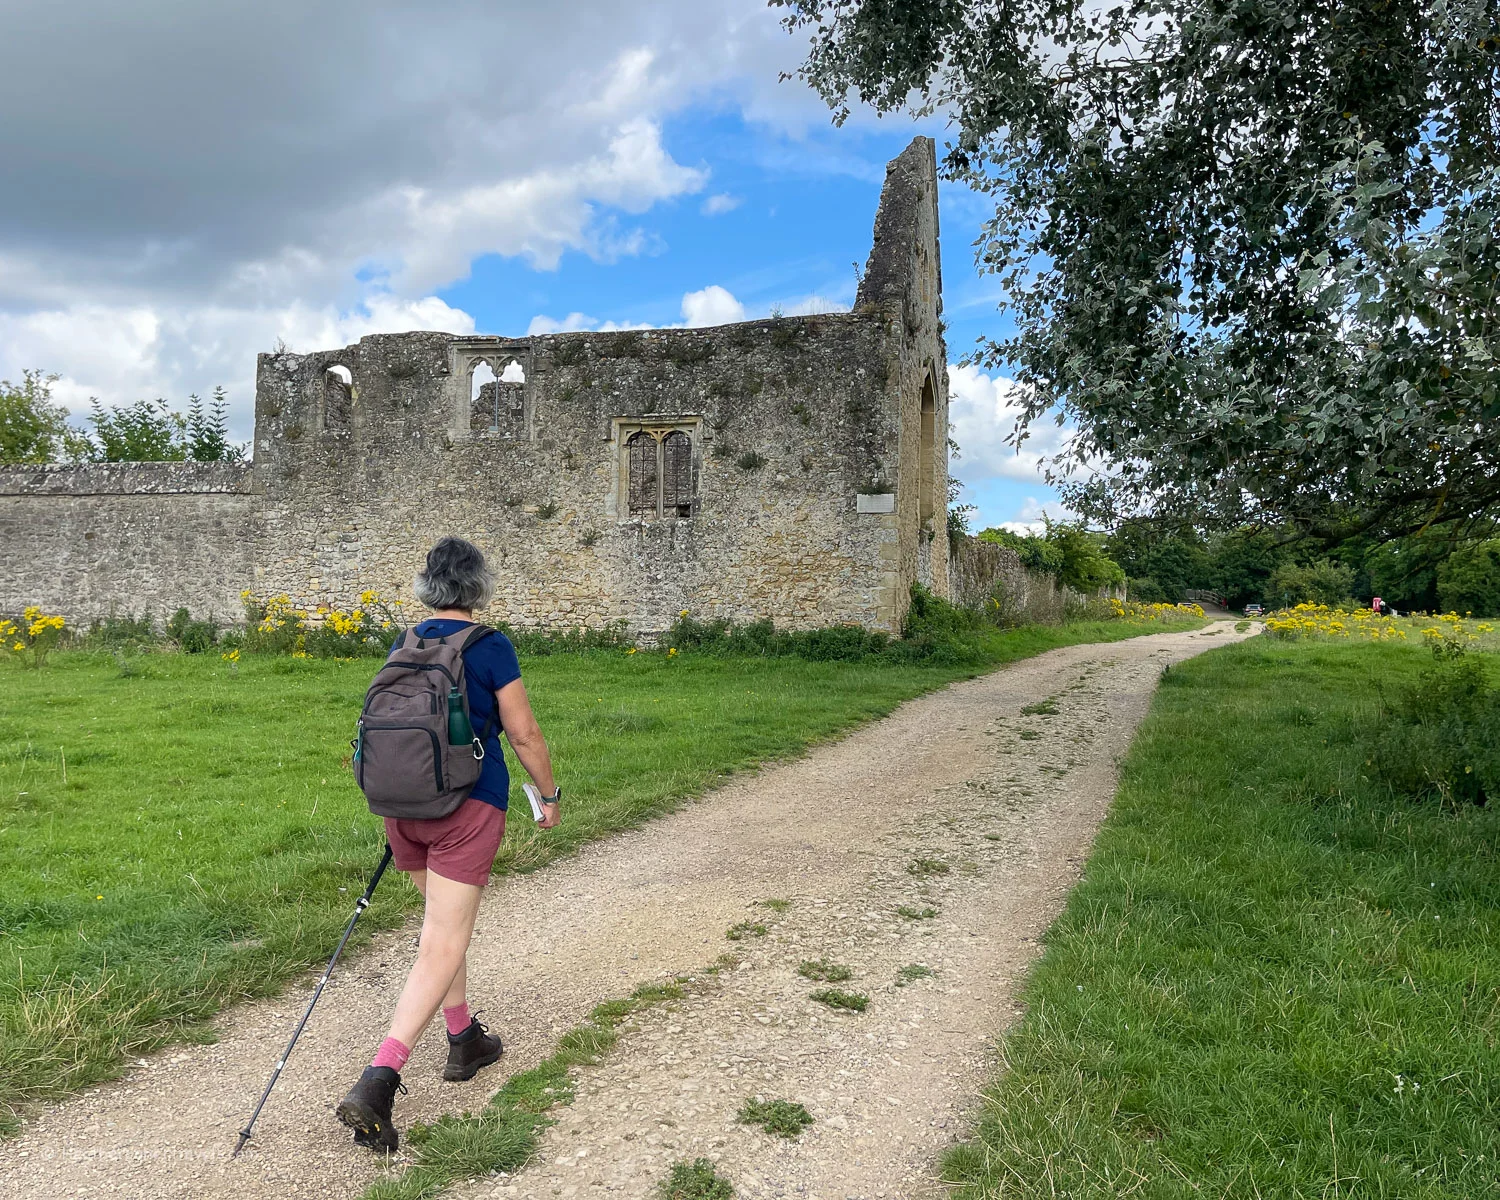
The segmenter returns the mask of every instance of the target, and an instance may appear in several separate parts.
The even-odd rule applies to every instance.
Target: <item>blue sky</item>
[[[234,433],[250,436],[255,354],[280,342],[301,351],[338,347],[369,333],[421,328],[517,335],[558,329],[698,323],[848,307],[867,254],[885,164],[920,130],[909,120],[860,112],[836,129],[816,95],[779,74],[798,65],[802,50],[759,0],[576,0],[545,7],[504,0],[331,0],[313,9],[292,0],[269,0],[252,10],[140,0],[125,11],[102,0],[81,0],[67,12],[34,3],[7,17],[10,66],[0,78],[0,135],[11,174],[29,186],[0,190],[0,379],[32,367],[59,375],[53,394],[76,414],[96,395],[107,404],[228,389]],[[977,276],[970,247],[986,211],[980,197],[945,186],[942,221],[954,434],[963,452],[953,466],[982,525],[1033,519],[1056,494],[1041,481],[1036,450],[1056,451],[1060,434],[1044,429],[1021,457],[1003,445],[1013,418],[1004,377],[955,365],[981,335],[1003,335],[994,280]],[[919,127],[942,140],[940,121]],[[69,55],[50,52],[66,33]]]

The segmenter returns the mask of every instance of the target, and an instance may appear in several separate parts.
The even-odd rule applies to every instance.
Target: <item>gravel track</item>
[[[1224,621],[1205,630],[1060,649],[926,696],[810,755],[731,782],[702,801],[533,874],[496,881],[485,901],[470,958],[470,1000],[508,1045],[502,1065],[465,1084],[442,1083],[440,1021],[414,1050],[397,1124],[480,1107],[508,1073],[534,1065],[594,1005],[654,979],[697,972],[728,950],[743,960],[677,1002],[640,1015],[602,1066],[581,1072],[577,1096],[524,1170],[457,1187],[459,1197],[646,1196],[676,1158],[713,1157],[742,1197],[855,1198],[941,1195],[931,1176],[936,1156],[960,1133],[993,1062],[992,1041],[1014,1016],[1011,993],[1076,878],[1113,793],[1116,768],[1164,666],[1241,637]],[[178,1047],[141,1061],[122,1078],[47,1110],[0,1147],[0,1195],[22,1197],[352,1197],[387,1169],[379,1158],[352,1145],[331,1112],[378,1042],[414,952],[415,924],[381,936],[335,974],[244,1154],[228,1156],[314,980],[223,1015],[215,1045]],[[855,978],[838,986],[871,997],[864,1014],[835,1012],[807,998],[818,985],[796,976],[798,961],[822,956],[851,966]],[[734,1121],[741,1103],[755,1095],[804,1102],[816,1122],[791,1143]],[[767,936],[727,942],[726,928],[747,918],[768,926]],[[936,973],[898,988],[896,969],[916,962]],[[946,873],[911,873],[917,859],[940,861]],[[937,910],[928,920],[898,916],[899,907]],[[783,914],[756,904],[771,897],[793,901]],[[1020,712],[1053,696],[1057,712]]]

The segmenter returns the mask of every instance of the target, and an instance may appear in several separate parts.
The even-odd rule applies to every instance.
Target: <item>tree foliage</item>
[[[196,395],[190,395],[187,414],[172,410],[163,399],[105,408],[95,397],[88,418],[92,435],[68,424],[68,410],[51,399],[51,387],[58,377],[24,369],[19,385],[0,379],[0,463],[172,461],[243,461],[247,447],[230,441],[228,429],[228,403],[222,387],[216,387],[207,405]]]
[[[1272,572],[1265,589],[1266,602],[1278,606],[1293,606],[1307,602],[1336,606],[1352,599],[1355,574],[1353,566],[1325,559],[1320,559],[1306,565],[1285,561]]]
[[[163,400],[149,401],[141,400],[129,405],[106,408],[95,398],[91,403],[90,418],[95,446],[94,460],[107,462],[174,461],[187,457],[183,444],[186,432],[186,420],[181,414],[171,411]]]
[[[1437,585],[1442,609],[1462,614],[1471,613],[1477,616],[1500,616],[1500,540],[1489,540],[1464,547],[1445,560],[1437,570]]]
[[[244,456],[244,446],[230,441],[228,434],[227,401],[223,387],[216,387],[207,405],[195,394],[190,395],[188,411],[184,420],[185,435],[183,445],[185,457],[196,461],[241,461]]]
[[[1233,0],[1123,0],[770,0],[813,41],[801,73],[843,117],[854,99],[886,111],[908,106],[950,114],[956,131],[943,161],[946,176],[992,196],[996,209],[977,242],[979,267],[1002,277],[1017,333],[982,345],[978,361],[1011,369],[1024,387],[1024,425],[1061,412],[1078,426],[1073,453],[1108,469],[1064,489],[1074,509],[1105,520],[1147,512],[1235,526],[1248,522],[1282,525],[1332,544],[1362,533],[1385,536],[1473,520],[1500,507],[1500,333],[1496,326],[1500,257],[1500,0]]]
[[[16,384],[0,379],[0,463],[45,463],[66,458],[86,457],[89,451],[87,439],[67,424],[67,409],[51,400],[51,386],[57,377],[44,375],[39,371],[23,370],[21,383]]]
[[[981,540],[1007,546],[1015,550],[1023,566],[1032,571],[1056,576],[1060,583],[1084,594],[1125,583],[1125,572],[1106,554],[1104,536],[1089,531],[1083,524],[1047,521],[1043,534],[1020,534],[1001,528],[986,529],[977,536]]]

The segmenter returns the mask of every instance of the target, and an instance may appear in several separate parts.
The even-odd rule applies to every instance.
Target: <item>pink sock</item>
[[[472,1022],[469,1006],[466,1001],[457,1005],[443,1008],[443,1014],[449,1034],[456,1036],[468,1029]]]
[[[375,1067],[389,1067],[399,1073],[409,1059],[411,1051],[404,1043],[392,1037],[388,1037],[383,1040],[371,1065]]]

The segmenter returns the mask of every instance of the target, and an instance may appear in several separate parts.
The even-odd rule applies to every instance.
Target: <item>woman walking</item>
[[[383,818],[396,869],[408,872],[425,901],[418,955],[401,994],[387,1034],[369,1066],[336,1110],[339,1120],[355,1130],[355,1140],[378,1150],[395,1151],[399,1139],[392,1121],[393,1104],[410,1051],[441,1007],[449,1038],[444,1080],[465,1081],[500,1058],[504,1046],[468,1009],[466,955],[485,885],[505,830],[509,778],[498,734],[501,729],[544,799],[542,828],[554,828],[560,819],[560,789],[554,781],[548,749],[530,706],[512,643],[500,632],[477,633],[472,613],[490,600],[494,582],[479,548],[451,536],[436,543],[414,583],[415,595],[433,614],[411,630],[415,638],[440,641],[458,633],[476,758],[482,756],[479,778],[466,799],[448,815],[435,819]]]

